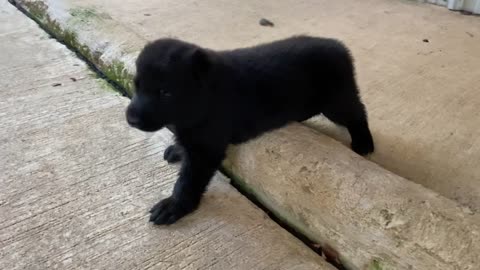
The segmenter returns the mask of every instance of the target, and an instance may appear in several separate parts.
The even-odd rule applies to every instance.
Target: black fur
[[[175,163],[181,161],[183,154],[183,150],[181,146],[177,144],[173,144],[166,148],[166,149],[164,152],[164,160],[165,160],[169,163]]]
[[[279,128],[293,121],[302,121],[321,113],[334,122],[347,128],[352,138],[351,149],[362,155],[373,152],[374,146],[364,106],[359,98],[352,59],[346,47],[337,40],[300,36],[254,47],[227,51],[213,51],[175,39],[161,39],[147,45],[137,59],[137,74],[135,78],[136,93],[127,110],[127,120],[131,126],[147,131],[156,131],[169,124],[175,128],[176,144],[166,149],[164,157],[169,162],[183,160],[181,170],[172,195],[151,208],[151,221],[157,224],[170,224],[197,208],[205,188],[224,158],[228,144],[239,144],[270,130]]]

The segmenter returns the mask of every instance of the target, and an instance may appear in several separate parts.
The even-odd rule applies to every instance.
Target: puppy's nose
[[[128,124],[132,126],[136,126],[140,123],[140,119],[136,113],[132,110],[127,110],[126,116]]]

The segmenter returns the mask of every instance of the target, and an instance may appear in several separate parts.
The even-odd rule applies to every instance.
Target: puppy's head
[[[172,39],[162,39],[146,45],[140,54],[136,62],[137,73],[134,79],[135,93],[126,111],[126,118],[130,125],[141,130],[151,132],[156,131],[167,125],[186,127],[195,125],[205,117],[209,104],[208,74],[213,64],[211,60],[213,53],[188,43]]]

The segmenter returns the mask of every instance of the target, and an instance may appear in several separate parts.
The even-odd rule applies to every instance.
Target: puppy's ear
[[[211,57],[208,52],[204,50],[199,48],[195,48],[191,54],[192,68],[193,75],[196,79],[200,81],[204,81],[212,66],[212,61]]]

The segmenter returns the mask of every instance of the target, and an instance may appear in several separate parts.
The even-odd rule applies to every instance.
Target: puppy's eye
[[[159,91],[161,96],[168,97],[172,96],[170,95],[172,94],[168,91],[164,89],[160,89]]]

